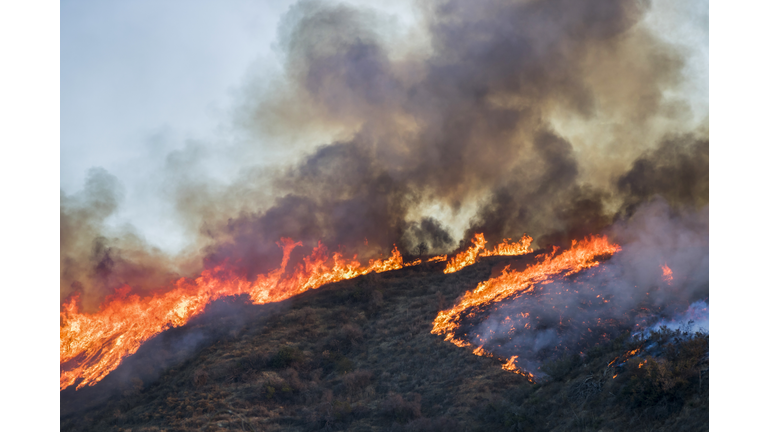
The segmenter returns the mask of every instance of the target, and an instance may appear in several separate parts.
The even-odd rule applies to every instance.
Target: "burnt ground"
[[[502,370],[500,361],[473,355],[471,349],[459,348],[430,333],[437,312],[508,264],[522,268],[533,259],[529,257],[490,257],[451,275],[442,274],[443,263],[427,264],[331,284],[278,304],[251,306],[242,297],[214,302],[202,316],[179,328],[169,330],[150,341],[96,386],[75,391],[73,386],[61,393],[61,431],[299,431],[322,430],[379,431],[529,431],[708,431],[708,335],[655,334],[656,357],[629,359],[614,378],[605,365],[638,343],[625,335],[589,350],[586,355],[566,356],[542,367],[551,377],[533,385],[517,374]]]

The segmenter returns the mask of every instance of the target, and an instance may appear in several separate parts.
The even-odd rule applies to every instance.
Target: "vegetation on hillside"
[[[137,373],[151,360],[149,349],[141,348],[128,365],[134,375],[122,381],[106,380],[100,384],[117,390],[97,403],[87,400],[96,388],[62,394],[61,431],[310,431],[314,430],[385,431],[599,431],[702,431],[708,429],[708,335],[662,329],[642,339],[626,334],[581,355],[566,355],[541,367],[548,377],[533,385],[521,376],[502,370],[499,360],[477,356],[430,333],[433,318],[454,299],[490,276],[493,266],[502,262],[524,267],[527,257],[494,257],[450,275],[443,274],[439,262],[343,281],[302,295],[278,306],[237,308],[238,325],[221,330],[231,317],[198,322],[177,330],[177,340],[184,340],[196,329],[209,327],[207,341],[150,375]],[[638,347],[639,354],[609,365],[611,361]],[[253,318],[241,318],[250,310]]]

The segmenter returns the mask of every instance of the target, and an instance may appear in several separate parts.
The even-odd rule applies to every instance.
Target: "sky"
[[[89,0],[72,0],[61,2],[61,131],[60,188],[68,196],[80,190],[90,168],[101,167],[117,177],[125,193],[119,211],[107,222],[116,227],[129,224],[149,242],[171,253],[179,252],[186,244],[187,233],[174,219],[172,206],[163,194],[154,174],[161,171],[170,153],[195,145],[204,150],[207,174],[226,184],[244,166],[279,164],[295,159],[289,145],[258,134],[244,137],[233,113],[244,97],[258,97],[260,85],[266,91],[274,80],[284,74],[282,53],[276,44],[280,20],[295,2],[274,0],[217,2],[197,1],[159,1],[104,2]],[[696,121],[701,122],[708,114],[708,3],[692,0],[657,2],[647,20],[664,38],[688,49],[687,82],[680,90],[696,110]],[[360,1],[346,3],[372,8],[390,19],[402,34],[418,37],[418,19],[413,2],[400,0],[383,3]],[[319,131],[294,138],[311,146],[332,140],[334,131]],[[454,234],[464,227],[469,210],[455,222]],[[574,128],[562,121],[563,133]],[[249,141],[244,153],[242,140]]]
[[[279,145],[249,135],[249,147],[257,153],[243,159],[240,146],[235,157],[230,154],[237,139],[232,111],[248,88],[259,82],[269,87],[269,81],[283,72],[281,53],[275,45],[280,19],[296,1],[272,0],[215,2],[194,0],[108,2],[89,0],[69,0],[61,3],[61,191],[70,195],[81,189],[89,169],[100,166],[118,178],[124,190],[124,200],[119,211],[109,222],[116,227],[129,224],[145,236],[150,243],[172,253],[185,247],[185,231],[174,221],[170,204],[161,193],[152,175],[161,169],[169,154],[190,145],[199,145],[210,151],[208,173],[226,182],[243,166],[279,162],[284,156]],[[376,5],[376,10],[396,20],[404,27],[412,26],[415,18],[409,1],[396,0]],[[351,1],[346,4],[369,6],[369,1]],[[307,138],[322,141],[325,136]]]
[[[5,290],[5,304],[18,305],[2,316],[4,329],[25,322],[31,331],[6,333],[6,344],[32,355],[4,357],[2,369],[25,371],[8,377],[8,386],[16,389],[18,402],[5,407],[18,413],[34,415],[39,423],[55,428],[58,423],[57,350],[56,313],[59,309],[58,230],[58,188],[68,194],[78,191],[89,167],[102,166],[117,175],[130,191],[139,183],[130,177],[139,167],[129,162],[157,163],[170,149],[182,146],[185,138],[216,137],[218,127],[227,123],[232,89],[237,89],[247,73],[277,67],[270,45],[280,14],[289,7],[289,2],[227,2],[227,10],[219,9],[212,2],[108,2],[66,0],[61,2],[7,2],[0,12],[0,43],[8,66],[2,69],[0,109],[3,115],[4,157],[0,159],[4,197],[10,203],[2,218],[8,228],[2,258],[11,269],[7,285],[21,289]],[[764,182],[764,112],[761,101],[768,97],[768,62],[758,54],[765,36],[765,7],[751,1],[712,2],[710,14],[692,13],[682,5],[690,25],[670,24],[663,31],[691,38],[702,52],[699,58],[709,60],[709,31],[701,36],[702,20],[711,19],[711,90],[695,93],[711,100],[712,178],[711,192],[712,268],[712,363],[721,370],[743,362],[744,347],[754,343],[752,333],[743,329],[759,327],[765,301],[752,271],[730,271],[763,267],[761,250],[767,239],[760,227],[764,222],[764,205],[757,190]],[[731,379],[713,373],[712,426],[717,427],[754,426],[761,401],[755,390],[762,387],[755,380]],[[46,293],[37,318],[30,320],[29,307],[39,289]],[[152,208],[137,198],[135,214]],[[15,415],[9,422],[25,422],[29,416]],[[161,131],[174,139],[152,140]],[[40,404],[51,408],[41,417]],[[743,289],[745,295],[730,295]],[[122,85],[113,85],[122,76]],[[700,2],[674,2],[681,5]]]

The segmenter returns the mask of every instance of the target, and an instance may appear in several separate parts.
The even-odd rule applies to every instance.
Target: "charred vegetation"
[[[452,274],[443,274],[444,263],[429,263],[331,284],[277,304],[252,305],[234,300],[216,303],[197,319],[150,341],[102,382],[75,392],[70,388],[62,393],[61,431],[189,431],[244,430],[248,431],[371,430],[396,431],[481,430],[706,430],[708,426],[708,335],[662,329],[642,339],[626,333],[607,342],[597,343],[582,355],[567,353],[540,367],[547,377],[531,384],[522,376],[503,370],[498,360],[477,356],[430,333],[432,316],[467,290],[490,277],[493,268],[502,264],[521,266],[529,257],[482,257],[477,263]],[[168,351],[191,339],[191,335],[204,335],[183,354]],[[649,348],[614,365],[606,366],[616,357],[643,346]],[[156,353],[164,346],[166,357]]]

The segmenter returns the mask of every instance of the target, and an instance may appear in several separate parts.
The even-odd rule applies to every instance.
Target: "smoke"
[[[595,268],[573,277],[537,287],[534,293],[505,302],[487,313],[483,321],[471,327],[470,341],[480,344],[485,341],[484,349],[504,356],[519,355],[520,365],[534,371],[545,361],[559,357],[565,352],[584,352],[593,346],[608,341],[627,331],[635,332],[666,325],[676,327],[682,319],[686,323],[691,319],[708,327],[707,310],[701,311],[700,306],[709,300],[709,285],[708,210],[675,209],[659,198],[639,207],[629,219],[619,221],[607,230],[610,237],[622,245],[622,250]],[[672,271],[666,275],[664,267]]]
[[[99,167],[89,170],[84,189],[73,196],[61,193],[60,222],[60,249],[61,301],[76,293],[82,297],[84,310],[94,310],[98,305],[98,300],[126,284],[139,293],[162,288],[178,277],[178,270],[185,265],[183,257],[172,258],[147,242],[129,225],[113,227],[109,219],[115,215],[124,196],[124,190],[116,178]]]
[[[158,182],[190,234],[190,248],[178,257],[168,257],[127,228],[111,232],[105,222],[117,209],[121,197],[117,181],[104,171],[92,171],[82,193],[62,197],[62,297],[79,290],[95,305],[104,294],[125,283],[141,291],[156,288],[175,277],[226,261],[245,268],[250,278],[278,266],[281,254],[275,243],[285,236],[304,243],[303,253],[319,242],[366,258],[388,253],[394,243],[415,255],[423,244],[430,253],[448,252],[478,231],[492,242],[529,233],[539,246],[562,243],[606,228],[618,219],[629,220],[647,202],[660,195],[673,207],[702,207],[708,203],[708,133],[691,114],[692,108],[674,91],[685,83],[686,50],[656,35],[646,20],[653,8],[651,1],[569,0],[515,1],[419,1],[417,29],[427,42],[398,27],[398,22],[371,9],[316,1],[298,1],[282,19],[275,46],[283,55],[285,73],[264,86],[246,82],[232,119],[245,138],[227,151],[251,157],[255,151],[247,146],[258,137],[275,143],[269,152],[292,155],[283,162],[266,167],[256,159],[225,182],[207,176],[204,152],[194,145],[169,155]],[[323,141],[311,141],[314,136],[332,137]]]
[[[697,332],[709,333],[709,315],[708,311],[709,307],[708,302],[702,301],[697,301],[689,306],[685,312],[669,320],[662,320],[656,323],[651,330],[658,330],[665,326],[671,330],[678,330],[686,332]]]

